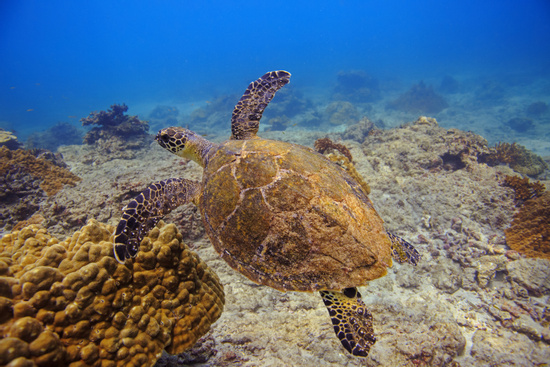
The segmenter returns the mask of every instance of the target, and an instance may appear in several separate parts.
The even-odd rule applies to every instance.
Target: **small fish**
[[[34,109],[30,108],[30,109],[25,110],[28,112],[34,111]]]
[[[77,116],[71,115],[69,115],[68,118],[77,118]]]
[[[15,88],[17,87],[14,86],[10,87],[10,89],[17,89]]]

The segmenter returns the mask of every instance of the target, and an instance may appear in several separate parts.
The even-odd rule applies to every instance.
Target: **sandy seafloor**
[[[484,139],[458,130],[449,130],[428,124],[411,124],[381,131],[368,137],[356,136],[358,140],[342,139],[338,134],[328,136],[350,148],[357,169],[372,188],[370,197],[389,230],[409,240],[423,256],[418,266],[394,264],[388,275],[360,288],[364,300],[374,317],[375,332],[378,339],[367,358],[357,358],[348,354],[335,336],[327,311],[318,295],[292,292],[284,293],[254,283],[230,268],[216,253],[204,234],[198,210],[189,204],[166,216],[165,221],[176,223],[188,245],[216,271],[225,287],[226,303],[222,316],[191,352],[178,356],[163,355],[157,366],[541,366],[550,361],[550,330],[548,326],[550,297],[550,261],[522,258],[507,249],[503,230],[508,226],[515,211],[512,191],[498,184],[503,174],[515,174],[506,166],[489,167],[474,161],[464,168],[443,165],[437,158],[461,144],[475,153]],[[131,159],[114,159],[102,163],[95,158],[106,155],[86,146],[66,146],[59,149],[73,172],[83,179],[76,187],[67,187],[43,203],[40,210],[51,233],[62,239],[91,218],[115,225],[121,215],[120,208],[130,199],[125,193],[137,193],[152,182],[171,177],[201,178],[201,169],[196,163],[185,161],[163,150],[152,141]],[[312,146],[315,139],[327,136],[326,132],[263,132],[262,136]],[[68,209],[60,215],[52,212],[55,203]]]

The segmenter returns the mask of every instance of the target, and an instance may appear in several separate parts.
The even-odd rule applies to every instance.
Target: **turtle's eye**
[[[170,136],[168,134],[164,133],[160,136],[160,138],[163,142],[168,143],[170,140]]]

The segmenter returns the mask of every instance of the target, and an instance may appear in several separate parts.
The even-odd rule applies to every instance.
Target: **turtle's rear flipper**
[[[402,263],[408,262],[413,265],[417,265],[421,258],[420,254],[410,243],[399,237],[387,231],[387,234],[391,241],[392,245],[392,256],[397,262]]]
[[[330,315],[336,335],[340,340],[345,349],[353,355],[363,357],[367,356],[371,347],[376,341],[373,328],[373,318],[361,299],[361,295],[356,288],[347,288],[343,292],[325,291],[320,291],[321,295]]]
[[[170,179],[154,183],[150,185],[142,192],[138,196],[131,200],[123,210],[123,215],[116,229],[114,237],[114,254],[117,260],[123,263],[125,260],[136,256],[139,251],[140,244],[142,240],[157,223],[161,219],[171,211],[179,206],[194,200],[199,191],[199,183],[181,178],[170,178]]]

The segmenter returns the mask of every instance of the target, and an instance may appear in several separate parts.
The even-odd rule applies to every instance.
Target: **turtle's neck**
[[[208,162],[210,154],[214,151],[216,146],[218,145],[211,142],[199,135],[193,132],[189,131],[187,138],[186,148],[177,154],[182,157],[191,159],[197,163],[202,167],[205,168]]]

